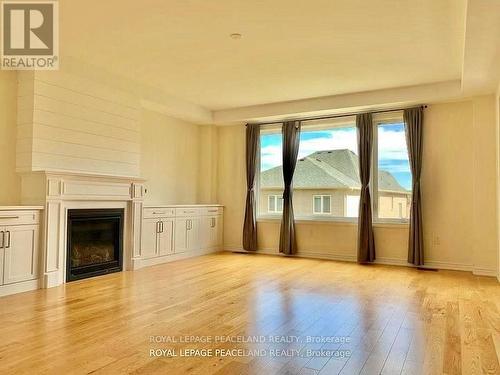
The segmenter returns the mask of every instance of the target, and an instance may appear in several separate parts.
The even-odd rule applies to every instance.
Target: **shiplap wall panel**
[[[116,173],[116,171],[127,170],[131,165],[127,163],[119,162],[114,162],[103,160],[97,156],[93,159],[92,156],[82,158],[51,154],[52,153],[44,153],[32,152],[33,161],[32,164],[35,171],[45,170],[46,166],[50,165],[52,171],[65,172],[63,171],[74,173],[75,171],[74,165],[78,166],[77,172],[88,173],[96,173],[100,175],[120,176],[124,176],[126,175]]]
[[[55,75],[53,72],[45,71],[36,71],[36,81],[49,83],[61,87],[72,89],[82,94],[93,96],[117,103],[121,105],[136,108],[138,99],[133,95],[131,93],[115,89],[91,80],[59,71]],[[71,87],[66,83],[71,82]]]
[[[33,142],[32,150],[33,152],[46,153],[54,155],[73,156],[81,158],[98,158],[104,161],[119,161],[123,163],[134,164],[139,162],[140,154],[126,151],[118,151],[107,149],[102,147],[100,148],[93,146],[88,146],[75,143],[71,143],[35,138]]]
[[[131,95],[82,78],[60,72],[19,73],[18,84],[18,122],[17,167],[18,171],[62,171],[127,176],[139,176],[140,154],[139,100]]]
[[[91,145],[95,148],[112,150],[138,154],[140,153],[140,144],[133,142],[124,140],[117,136],[113,136],[98,134],[99,132],[92,133],[84,131],[77,131],[70,129],[49,126],[37,123],[33,130],[34,137],[38,139],[57,141],[62,143],[86,145]],[[75,142],[75,133],[78,133],[78,142]],[[21,138],[22,133],[18,133],[18,137]]]
[[[34,109],[55,113],[74,119],[81,119],[94,122],[99,124],[136,131],[138,131],[137,119],[133,119],[109,113],[81,104],[75,104],[39,95],[35,92],[34,104]]]
[[[69,89],[45,82],[39,81],[35,81],[35,85],[34,89],[37,95],[52,98],[64,102],[80,105],[83,107],[88,107],[131,119],[137,119],[139,115],[137,108],[130,107],[127,105],[122,105],[115,103],[115,102],[105,98],[100,98],[90,95],[81,93],[75,90]]]
[[[43,125],[58,129],[63,129],[81,133],[92,134],[97,136],[111,138],[117,140],[121,140],[140,145],[137,141],[138,135],[136,130],[129,130],[112,126],[108,126],[93,122],[69,117],[61,114],[37,110],[35,108],[33,115],[38,125]]]

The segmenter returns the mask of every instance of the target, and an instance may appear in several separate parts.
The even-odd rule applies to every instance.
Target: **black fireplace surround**
[[[72,281],[114,272],[118,272],[122,270],[123,247],[123,233],[124,209],[68,209],[67,234],[67,250],[66,273],[66,281]]]

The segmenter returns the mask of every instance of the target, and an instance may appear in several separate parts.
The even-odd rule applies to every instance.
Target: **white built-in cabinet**
[[[37,280],[39,276],[40,253],[39,248],[40,225],[39,222],[39,208],[38,210],[21,207],[0,207],[0,295],[4,295],[26,290],[35,289],[38,287]]]
[[[143,220],[142,235],[142,242],[141,247],[143,251],[142,257],[145,259],[171,254],[173,251],[173,219],[163,218],[154,219],[150,218]]]
[[[180,255],[191,256],[208,252],[222,250],[223,207],[218,205],[192,205],[190,206],[149,206],[144,208],[141,235],[141,260],[146,261],[144,265],[158,263],[172,259],[178,259],[178,257],[168,257],[174,255]]]

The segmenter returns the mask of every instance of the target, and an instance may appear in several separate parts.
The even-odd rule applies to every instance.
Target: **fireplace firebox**
[[[123,229],[124,213],[123,209],[68,209],[67,236],[67,250],[66,273],[66,281],[72,281],[114,272],[118,272],[122,270],[123,247]]]

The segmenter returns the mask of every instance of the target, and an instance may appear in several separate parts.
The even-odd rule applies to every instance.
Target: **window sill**
[[[353,226],[357,226],[358,222],[357,218],[349,218],[327,217],[299,217],[294,220],[298,224],[333,224]],[[409,226],[409,221],[377,221],[373,223],[373,227],[398,228],[405,228]],[[257,222],[266,223],[277,223],[281,221],[281,215],[263,215],[258,217],[257,218]]]

